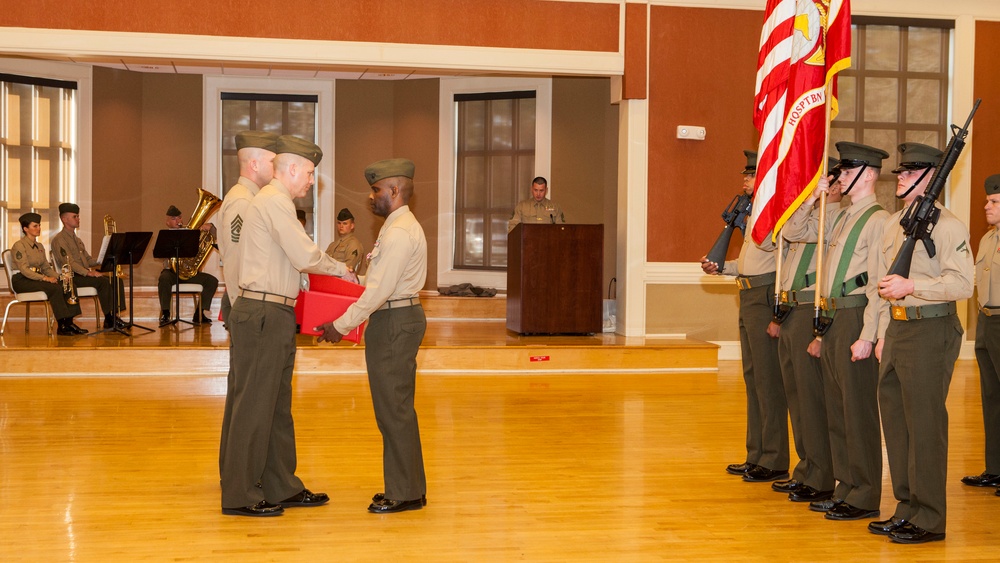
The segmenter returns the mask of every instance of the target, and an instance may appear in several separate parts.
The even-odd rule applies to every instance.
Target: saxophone
[[[66,302],[71,305],[76,305],[78,302],[78,297],[73,278],[74,274],[71,268],[68,264],[64,264],[61,269],[59,277],[62,285],[63,293],[68,296]]]
[[[199,244],[198,255],[190,258],[170,259],[171,269],[176,272],[181,280],[188,280],[197,274],[200,270],[216,242],[214,235],[207,231],[202,231]],[[222,204],[221,199],[203,189],[198,188],[198,202],[185,229],[199,229],[205,222]]]

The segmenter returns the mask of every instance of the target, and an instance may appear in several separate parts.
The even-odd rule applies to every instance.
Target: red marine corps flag
[[[752,237],[759,245],[771,232],[777,232],[792,213],[815,188],[824,164],[829,120],[836,116],[836,98],[832,97],[829,118],[826,109],[827,85],[835,85],[835,74],[850,66],[851,28],[849,0],[767,0],[759,52],[755,97],[754,124],[760,134],[754,196]]]

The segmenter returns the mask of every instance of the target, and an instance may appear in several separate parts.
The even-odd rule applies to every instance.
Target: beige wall
[[[690,338],[708,341],[739,341],[738,318],[738,290],[735,283],[697,285],[693,284],[651,284],[646,287],[646,330],[648,334],[685,334]]]

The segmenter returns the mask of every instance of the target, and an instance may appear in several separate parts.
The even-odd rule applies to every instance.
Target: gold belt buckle
[[[988,307],[982,307],[981,309],[984,315],[988,317],[994,316],[992,310]]]
[[[906,307],[900,306],[892,306],[891,308],[892,318],[895,320],[900,320],[904,321],[909,320],[907,314]]]
[[[831,309],[832,303],[832,299],[828,301],[828,298],[824,297],[820,297],[820,308],[823,310],[827,311]]]
[[[784,290],[780,292],[780,299],[782,303],[789,303],[789,292]]]
[[[737,277],[735,281],[740,289],[743,290],[749,289],[749,282],[745,278]]]

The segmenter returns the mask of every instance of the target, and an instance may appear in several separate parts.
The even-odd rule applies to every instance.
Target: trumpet
[[[76,305],[78,302],[78,296],[73,279],[74,273],[68,264],[64,264],[61,269],[60,275],[59,276],[63,290],[63,293],[69,297],[66,300],[69,305]]]

